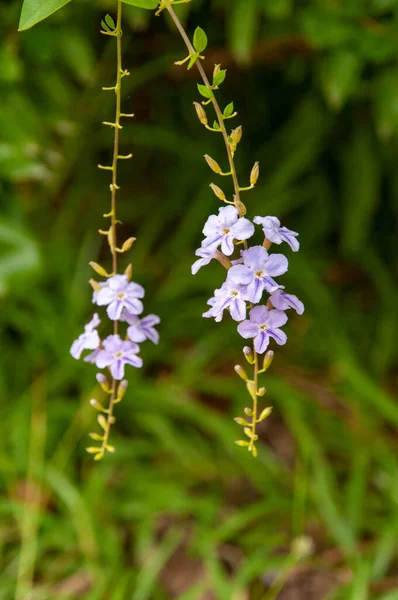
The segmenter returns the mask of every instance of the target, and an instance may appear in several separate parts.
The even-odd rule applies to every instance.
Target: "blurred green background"
[[[122,163],[119,211],[124,236],[137,235],[132,254],[136,279],[146,287],[146,311],[161,315],[161,345],[143,345],[144,370],[129,370],[130,388],[118,411],[112,437],[118,451],[98,465],[84,451],[97,417],[88,400],[96,394],[95,367],[72,360],[68,349],[90,314],[89,260],[107,261],[107,250],[97,232],[109,207],[109,177],[95,166],[111,157],[112,133],[99,124],[113,114],[112,96],[98,91],[114,79],[114,41],[99,34],[100,18],[116,9],[112,1],[77,0],[31,30],[17,34],[21,1],[1,1],[0,6],[0,289],[1,293],[0,442],[0,599],[180,600],[393,600],[398,598],[398,471],[394,366],[397,345],[396,238],[398,183],[398,0],[198,0],[177,8],[191,35],[199,23],[209,35],[206,69],[220,62],[229,70],[219,96],[222,106],[233,100],[245,133],[235,158],[243,185],[255,160],[260,160],[261,176],[257,188],[244,196],[250,216],[276,214],[286,226],[300,232],[301,252],[290,256],[290,270],[283,283],[306,303],[305,315],[289,319],[287,345],[279,349],[264,382],[274,411],[261,430],[258,460],[233,444],[241,432],[233,421],[248,403],[245,387],[232,371],[241,358],[241,343],[232,322],[217,324],[201,318],[206,301],[223,276],[217,263],[191,277],[190,270],[205,218],[219,207],[208,183],[217,181],[202,158],[206,152],[225,165],[222,141],[199,125],[191,103],[197,99],[197,73],[172,66],[186,52],[168,17],[125,6],[124,11],[124,64],[132,73],[124,82],[123,110],[137,114],[122,130],[122,152],[134,152],[134,160]]]

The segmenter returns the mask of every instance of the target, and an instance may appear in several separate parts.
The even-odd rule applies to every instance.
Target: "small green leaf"
[[[213,95],[212,91],[208,89],[205,85],[197,84],[198,90],[201,95],[206,98],[209,99],[213,97]]]
[[[199,57],[199,55],[198,53],[194,53],[196,54],[192,55],[188,64],[187,70],[190,70],[196,62]]]
[[[158,4],[159,4],[158,0],[122,0],[124,3],[138,7],[151,10],[157,8]]]
[[[224,117],[229,117],[233,114],[234,110],[234,106],[233,102],[230,102],[225,108],[223,114]]]
[[[226,75],[226,69],[222,70],[221,70],[214,76],[213,81],[213,86],[216,87],[220,85],[225,79]]]
[[[215,120],[213,123],[213,128],[217,130],[221,129],[220,128],[218,121]]]
[[[25,31],[46,18],[71,1],[72,0],[24,0],[21,13],[18,31]]]
[[[111,32],[111,30],[105,22],[104,20],[101,20],[101,25],[104,31]]]
[[[199,53],[203,52],[207,46],[208,40],[207,41],[207,36],[203,29],[199,27],[197,27],[194,34],[193,43],[195,50]]]
[[[108,26],[112,29],[115,29],[116,26],[114,21],[112,17],[108,14],[105,17],[105,21]]]

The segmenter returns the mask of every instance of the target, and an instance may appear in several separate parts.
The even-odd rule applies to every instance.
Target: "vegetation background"
[[[129,392],[119,407],[112,437],[118,452],[97,465],[84,450],[96,416],[88,401],[96,393],[93,367],[73,361],[68,350],[90,312],[89,262],[107,256],[97,233],[109,204],[108,177],[95,166],[111,156],[111,133],[99,124],[113,112],[112,97],[98,90],[114,80],[114,42],[99,33],[100,18],[115,8],[111,0],[77,0],[31,30],[17,35],[20,0],[0,2],[0,203],[1,364],[0,369],[0,599],[180,600],[396,600],[398,596],[398,473],[394,363],[397,346],[397,294],[392,274],[397,265],[395,235],[398,206],[398,0],[198,0],[177,8],[191,35],[198,24],[209,34],[206,69],[219,62],[229,70],[219,96],[223,104],[233,100],[245,133],[236,158],[242,182],[256,159],[262,166],[258,187],[246,195],[250,214],[276,214],[287,226],[300,232],[301,251],[291,256],[286,286],[306,303],[305,315],[288,322],[289,343],[279,350],[264,383],[274,410],[262,429],[257,461],[233,444],[240,432],[233,420],[247,403],[246,390],[231,368],[241,357],[241,345],[233,323],[216,324],[200,318],[207,299],[220,281],[219,264],[211,265],[193,278],[190,269],[206,216],[217,209],[217,201],[208,186],[214,178],[202,158],[206,152],[224,164],[224,151],[219,139],[200,126],[191,103],[198,98],[196,73],[172,65],[186,53],[169,20],[126,5],[124,12],[124,62],[132,74],[125,80],[123,108],[137,117],[123,129],[122,150],[134,152],[134,160],[122,164],[119,210],[126,234],[139,237],[132,251],[135,276],[147,289],[146,309],[162,315],[160,346],[144,345],[145,369],[131,372]]]

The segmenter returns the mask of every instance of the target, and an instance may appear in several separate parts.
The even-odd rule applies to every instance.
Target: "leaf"
[[[234,106],[233,102],[230,102],[225,108],[223,114],[224,117],[229,117],[233,114],[234,110]]]
[[[116,26],[114,21],[112,17],[108,14],[105,17],[105,21],[108,26],[113,29],[115,29]]]
[[[196,53],[195,54],[191,56],[188,65],[187,70],[190,70],[194,65],[198,59],[200,54]]]
[[[197,84],[198,90],[200,94],[204,97],[208,99],[212,98],[213,94],[211,90],[209,90],[206,86],[201,84]]]
[[[220,85],[225,79],[227,70],[225,69],[223,70],[221,70],[214,76],[213,81],[213,86],[216,87]]]
[[[72,0],[24,0],[22,8],[18,31],[23,31],[29,29],[55,12],[70,2]]]
[[[141,8],[147,9],[151,10],[157,8],[158,4],[158,0],[122,0],[124,3]]]
[[[208,41],[207,36],[203,29],[199,27],[197,27],[194,34],[193,43],[195,50],[199,53],[203,52],[207,46]]]

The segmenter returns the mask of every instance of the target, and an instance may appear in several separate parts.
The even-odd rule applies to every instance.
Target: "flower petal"
[[[112,376],[115,380],[119,380],[123,379],[124,375],[124,361],[119,359],[116,359],[112,364],[110,368]]]
[[[230,305],[230,313],[232,318],[236,321],[243,321],[246,317],[246,303],[240,298],[237,298],[233,299]]]
[[[227,234],[222,241],[221,245],[221,249],[223,253],[227,256],[229,256],[234,252],[234,248],[233,237],[231,234]]]
[[[269,315],[269,311],[267,307],[262,305],[261,306],[257,306],[251,309],[250,314],[250,320],[252,323],[256,323],[258,325],[263,325],[267,323],[267,320]]]
[[[254,346],[257,353],[262,354],[264,353],[267,348],[269,344],[269,336],[267,331],[262,331],[255,337],[254,342]]]
[[[228,271],[227,277],[233,282],[237,284],[248,285],[253,279],[253,275],[252,271],[243,265],[233,265]]]
[[[268,328],[267,332],[269,336],[274,338],[278,345],[283,345],[287,342],[287,337],[285,333],[280,329],[275,328]]]
[[[246,320],[239,324],[237,329],[239,334],[245,339],[253,338],[254,337],[258,334],[259,330],[258,326],[250,321]]]
[[[284,255],[280,254],[270,254],[266,266],[267,274],[273,277],[281,275],[285,273],[288,269],[288,259]]]
[[[99,368],[103,368],[109,366],[113,363],[114,359],[114,357],[113,353],[111,353],[105,350],[100,350],[97,355],[95,361],[96,366]]]
[[[268,312],[267,325],[271,328],[283,326],[288,320],[288,318],[285,312],[277,309],[274,309]]]
[[[242,216],[231,229],[231,232],[236,239],[240,240],[246,240],[250,238],[254,233],[255,229],[253,223],[247,219]]]

